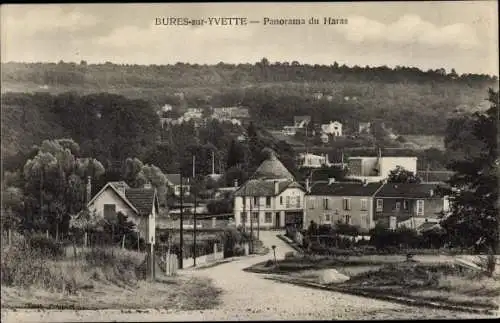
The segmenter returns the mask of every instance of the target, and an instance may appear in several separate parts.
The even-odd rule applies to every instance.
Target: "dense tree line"
[[[348,67],[334,62],[330,65],[306,65],[295,62],[282,62],[270,63],[266,58],[255,64],[230,64],[220,63],[212,66],[180,63],[173,65],[133,65],[70,63],[61,62],[57,64],[33,63],[2,63],[4,84],[36,84],[35,89],[40,90],[40,86],[52,91],[62,88],[72,89],[79,92],[104,91],[121,94],[127,97],[144,99],[156,108],[169,104],[179,111],[189,107],[230,106],[240,104],[248,106],[255,121],[270,127],[279,127],[293,122],[293,115],[311,115],[313,122],[325,122],[329,120],[341,120],[349,130],[356,129],[358,121],[369,121],[382,120],[398,133],[427,134],[443,134],[446,124],[443,114],[449,114],[458,106],[475,107],[483,98],[484,90],[490,86],[497,87],[497,76],[469,74],[458,75],[454,70],[448,72],[442,69],[424,71],[410,67]],[[316,91],[325,95],[318,99],[311,97]]]

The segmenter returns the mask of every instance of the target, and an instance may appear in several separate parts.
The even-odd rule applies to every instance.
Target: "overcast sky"
[[[341,64],[366,66],[395,65],[415,66],[425,70],[432,68],[455,68],[458,73],[485,73],[498,75],[498,15],[497,0],[486,1],[428,2],[291,3],[203,4],[71,4],[1,5],[1,62],[14,61],[87,61],[91,63],[106,62],[137,64],[174,64],[179,61],[199,64],[228,63],[255,63],[265,57],[272,62],[295,61],[312,64],[332,64],[335,60]],[[250,25],[241,27],[217,26],[154,26],[155,17],[187,17],[193,19],[213,17],[245,17],[251,20],[261,20],[265,17],[274,18],[305,18],[317,17],[348,18],[348,25],[326,25],[276,26]]]

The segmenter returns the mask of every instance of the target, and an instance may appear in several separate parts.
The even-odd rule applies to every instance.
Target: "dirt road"
[[[214,320],[261,320],[354,319],[375,319],[379,320],[390,319],[425,319],[448,318],[477,318],[485,316],[425,308],[406,306],[394,303],[339,293],[305,288],[264,279],[262,275],[241,270],[255,263],[272,258],[272,252],[268,255],[243,258],[232,262],[209,268],[184,270],[181,274],[188,275],[207,276],[213,279],[216,285],[224,290],[222,297],[222,304],[216,309],[200,311],[173,312],[152,310],[143,312],[124,313],[120,311],[32,311],[2,312],[2,322],[14,322],[29,321],[46,322],[95,321],[191,321]],[[288,245],[276,237],[277,232],[261,232],[261,239],[266,246],[276,245],[276,252],[277,258],[283,258],[285,253],[292,250]]]

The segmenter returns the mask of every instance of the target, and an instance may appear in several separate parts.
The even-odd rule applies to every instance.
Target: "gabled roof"
[[[181,174],[177,173],[175,174],[165,174],[165,175],[172,186],[173,185],[180,185],[181,183]],[[188,178],[183,177],[183,185],[187,185],[188,183]]]
[[[276,195],[275,188],[275,182],[256,179],[251,179],[241,186],[234,194],[236,196],[274,196],[278,195],[288,188],[298,188],[305,191],[302,185],[294,181],[281,181],[277,182],[278,186],[278,192]]]
[[[311,186],[311,191],[308,195],[340,196],[373,196],[377,191],[383,184],[379,183],[369,183],[365,184],[359,183],[335,182],[330,184],[323,182],[318,182]]]
[[[439,198],[436,193],[438,185],[436,184],[418,183],[420,184],[412,183],[414,184],[406,183],[388,183],[382,187],[382,189],[375,195],[378,197],[386,197],[395,198],[399,197],[404,198],[432,198],[430,197]],[[431,196],[431,189],[433,192],[433,196]]]
[[[124,182],[109,182],[86,204],[89,206],[94,203],[95,199],[108,189],[113,190],[119,198],[127,204],[136,214],[141,215],[149,215],[154,206],[158,209],[159,206],[156,191],[156,189],[152,188],[131,188]],[[126,188],[125,187],[124,193],[114,185],[120,185],[125,184]]]
[[[290,173],[286,167],[279,161],[274,153],[271,153],[268,159],[264,160],[254,173],[250,179],[285,179],[293,181],[295,180],[294,176]]]
[[[155,189],[141,188],[130,188],[125,190],[125,194],[126,198],[130,201],[132,205],[134,205],[140,215],[149,215],[154,206],[155,196]]]

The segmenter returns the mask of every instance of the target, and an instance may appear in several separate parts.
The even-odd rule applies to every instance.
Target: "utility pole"
[[[193,244],[194,252],[193,250],[194,267],[196,267],[196,258],[197,252],[196,243],[197,225],[196,216],[197,200],[196,187],[194,190],[190,190],[193,192],[194,196],[194,202],[193,221],[194,225],[193,234]],[[195,165],[196,157],[193,153],[193,175],[192,173],[193,178],[192,187],[193,185],[194,187],[196,174],[195,173]]]
[[[180,249],[179,256],[180,254],[179,263],[179,268],[183,270],[183,193],[184,195],[183,188],[183,181],[182,170],[181,168],[180,175]]]
[[[252,195],[253,200],[250,205],[250,234],[251,238],[250,243],[250,253],[253,253],[253,217],[253,205],[255,201],[255,197],[253,196]]]
[[[257,226],[257,238],[260,239],[260,200],[259,198],[258,209]]]

